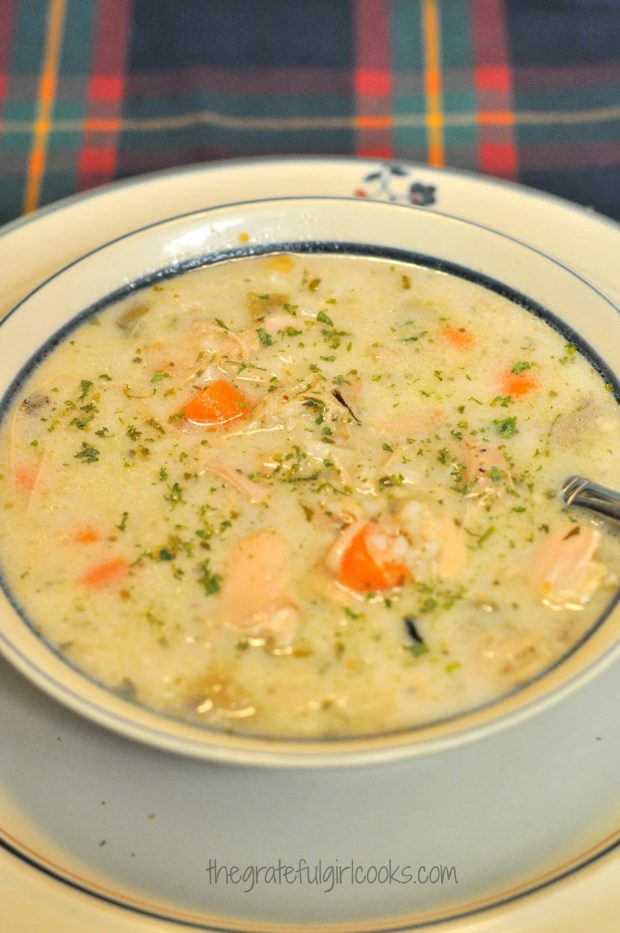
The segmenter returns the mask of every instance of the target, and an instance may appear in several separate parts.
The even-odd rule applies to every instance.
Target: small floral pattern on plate
[[[423,183],[412,178],[412,170],[404,166],[393,163],[383,163],[379,167],[364,175],[362,179],[362,185],[354,190],[355,197],[364,197],[398,203],[404,203],[421,207],[433,205],[437,202],[436,186]]]

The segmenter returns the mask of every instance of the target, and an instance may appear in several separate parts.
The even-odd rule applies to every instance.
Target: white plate
[[[184,928],[263,931],[326,930],[358,931],[428,929],[483,933],[615,931],[620,904],[617,877],[619,864],[620,685],[618,664],[573,696],[528,723],[474,745],[410,763],[348,771],[288,773],[237,769],[186,760],[135,745],[85,722],[52,702],[0,661],[1,757],[0,821],[7,846],[0,857],[0,893],[3,921],[10,933],[166,931]],[[406,201],[413,183],[417,198],[433,198],[438,209],[495,227],[559,258],[620,302],[620,280],[614,281],[620,234],[615,224],[560,200],[489,179],[410,165],[392,172],[372,161],[348,159],[284,159],[212,164],[121,183],[66,202],[7,227],[0,237],[4,311],[42,278],[81,253],[135,227],[180,212],[248,198],[299,195],[351,195],[361,188],[369,195]],[[208,868],[214,858],[220,866],[269,866],[321,861],[324,872],[336,864],[346,870],[338,886],[260,882],[250,893],[242,885],[210,884]],[[458,883],[350,884],[350,861],[363,868],[385,865],[408,867],[454,866]]]

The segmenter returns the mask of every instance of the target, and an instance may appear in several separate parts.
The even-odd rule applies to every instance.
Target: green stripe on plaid
[[[6,90],[3,108],[3,122],[20,121],[26,126],[26,132],[16,134],[4,131],[0,133],[0,176],[3,180],[2,187],[2,219],[9,219],[22,213],[26,180],[26,168],[32,141],[32,132],[37,110],[38,78],[45,43],[47,4],[44,0],[32,0],[32,4],[14,4],[12,12],[13,27],[6,79]]]
[[[48,6],[47,0],[29,0],[29,3],[18,3],[15,7],[15,20],[13,36],[13,51],[10,63],[11,74],[39,74],[42,57],[46,31],[46,21]]]
[[[393,116],[408,115],[424,116],[426,110],[422,64],[423,56],[423,47],[420,3],[403,3],[399,0],[391,0],[391,34],[393,78]],[[393,129],[393,139],[395,154],[401,157],[424,161],[427,153],[427,137],[425,125],[411,126],[401,126],[397,122]]]
[[[40,203],[50,203],[77,189],[79,157],[84,135],[83,128],[88,106],[88,82],[92,64],[92,46],[98,4],[81,0],[69,0],[65,16],[65,28],[59,66],[58,80],[51,127],[47,140],[47,162],[40,195]],[[65,120],[78,124],[77,128],[68,132],[57,128],[58,122]]]
[[[65,34],[60,63],[60,75],[68,75],[88,76],[92,66],[92,44],[97,5],[89,0],[69,0],[67,5]],[[63,96],[59,86],[59,99]]]
[[[449,121],[449,115],[455,113],[475,113],[477,106],[476,92],[473,77],[473,58],[471,29],[469,21],[469,0],[454,0],[441,6],[442,64],[443,89],[442,102],[446,120],[444,124],[444,144],[446,164],[464,163],[475,164],[478,142],[478,127],[474,124],[463,126],[454,126]]]

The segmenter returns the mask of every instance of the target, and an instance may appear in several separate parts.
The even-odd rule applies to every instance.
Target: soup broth
[[[279,254],[215,264],[140,290],[82,323],[49,352],[14,393],[0,430],[0,557],[5,584],[39,633],[76,667],[109,688],[168,715],[227,730],[300,737],[366,734],[405,728],[464,712],[508,693],[558,661],[585,635],[610,603],[618,582],[620,539],[609,531],[565,510],[557,491],[573,472],[616,486],[620,421],[618,404],[599,374],[567,339],[524,308],[493,291],[450,274],[385,260],[331,255]]]

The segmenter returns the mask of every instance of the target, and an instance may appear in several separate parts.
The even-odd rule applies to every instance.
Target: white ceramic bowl
[[[82,257],[48,279],[13,309],[0,325],[2,353],[0,396],[5,396],[18,374],[46,342],[82,313],[153,280],[225,258],[278,250],[332,251],[418,260],[480,280],[505,293],[524,295],[533,310],[547,314],[605,370],[616,387],[620,366],[620,312],[610,301],[578,275],[543,254],[493,230],[435,212],[377,202],[332,198],[294,198],[232,205],[176,217],[124,236]],[[619,655],[620,611],[617,604],[552,668],[496,702],[437,723],[373,736],[323,740],[295,740],[234,735],[169,718],[117,696],[72,667],[36,634],[5,591],[0,596],[0,645],[8,660],[51,696],[97,723],[140,741],[195,757],[274,766],[320,766],[381,761],[436,751],[486,735],[530,716],[583,684]]]

